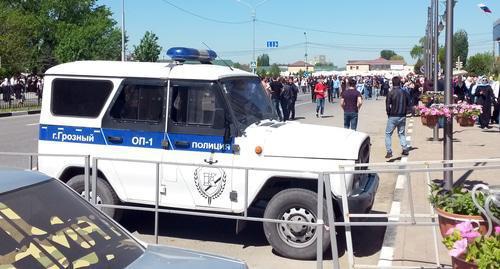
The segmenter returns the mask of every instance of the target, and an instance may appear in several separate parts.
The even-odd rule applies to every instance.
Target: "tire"
[[[264,222],[263,226],[266,237],[270,244],[277,253],[288,258],[301,259],[316,259],[317,226],[304,226],[300,227],[291,225]],[[265,218],[273,219],[303,221],[317,222],[317,193],[304,189],[287,189],[278,193],[271,199],[266,208],[264,214]],[[323,227],[323,252],[329,247],[330,243],[329,233]],[[323,202],[323,218],[325,223],[327,223],[327,216],[326,199]]]
[[[120,204],[120,201],[116,194],[108,182],[99,177],[97,179],[97,203],[110,204],[115,205]],[[71,178],[66,184],[78,193],[83,197],[85,196],[84,191],[84,175],[78,175]],[[100,210],[110,217],[116,220],[120,219],[122,211],[117,209],[111,208],[103,208]],[[91,185],[89,185],[89,189],[91,189]],[[92,196],[92,194],[89,195]]]

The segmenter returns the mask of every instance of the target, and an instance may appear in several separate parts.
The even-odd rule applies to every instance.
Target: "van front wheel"
[[[119,199],[108,182],[99,177],[97,179],[97,195],[96,200],[97,204],[107,204],[116,205],[120,203]],[[78,175],[71,178],[66,184],[73,189],[79,194],[85,198],[84,175]],[[109,216],[117,220],[121,217],[121,210],[116,209],[112,208],[103,208],[100,210]],[[92,191],[90,191],[88,196],[92,197]],[[91,183],[89,183],[89,189],[91,189]]]
[[[263,227],[267,239],[275,251],[281,255],[286,257],[298,259],[314,259],[316,256],[316,245],[319,226],[313,226],[297,224],[284,224],[264,222]],[[282,220],[306,222],[313,223],[317,223],[317,194],[309,190],[301,189],[286,189],[276,194],[269,202],[264,213],[265,218]],[[330,244],[329,233],[323,228],[323,253]],[[323,201],[323,215],[326,223],[327,216],[326,201]]]

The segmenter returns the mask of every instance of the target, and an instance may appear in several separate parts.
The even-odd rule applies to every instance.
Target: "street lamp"
[[[125,9],[124,0],[122,0],[122,13],[121,30],[121,38],[122,36],[121,45],[122,49],[121,56],[121,60],[124,61],[126,60],[125,51],[125,12],[124,7]]]
[[[308,45],[307,34],[308,33],[304,32],[305,42],[305,70],[307,74],[308,71]]]
[[[256,8],[268,1],[269,0],[264,0],[260,2],[253,6],[247,2],[242,0],[236,0],[237,2],[242,4],[246,6],[250,9],[252,18],[253,30],[253,55],[252,59],[254,63],[256,63],[255,52],[255,32],[256,12]],[[255,69],[256,68],[252,67],[252,72],[255,73]]]
[[[451,94],[452,88],[452,64],[453,56],[452,52],[453,44],[453,20],[454,6],[456,1],[451,0],[447,0],[446,3],[446,45],[445,78],[445,105],[450,105],[452,96]],[[445,117],[444,134],[444,141],[443,145],[444,153],[444,161],[453,160],[453,127],[452,120]],[[444,171],[444,188],[451,191],[453,183],[453,171]],[[443,166],[446,167],[451,167],[453,164],[448,163]]]

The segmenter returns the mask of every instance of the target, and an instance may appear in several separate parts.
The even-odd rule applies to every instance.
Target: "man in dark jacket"
[[[392,78],[392,82],[393,86],[386,98],[386,112],[388,116],[387,124],[385,132],[385,144],[387,153],[385,158],[392,158],[392,134],[395,128],[397,128],[399,138],[402,149],[402,155],[406,157],[409,153],[409,150],[406,139],[405,135],[405,131],[406,115],[409,111],[410,106],[410,98],[408,93],[401,88],[401,79],[397,76]]]
[[[283,112],[283,121],[286,121],[290,119],[290,114],[292,111],[292,120],[295,116],[294,104],[296,99],[298,89],[295,86],[292,78],[288,78],[284,85],[283,84],[283,89],[281,95],[281,104]],[[292,105],[293,103],[293,107],[292,109]]]
[[[269,85],[271,89],[271,99],[277,113],[280,121],[284,120],[283,119],[283,118],[280,107],[281,103],[281,93],[283,88],[283,84],[278,80],[278,77],[274,77],[273,80]]]
[[[290,102],[288,102],[288,110],[290,117],[288,117],[292,120],[295,120],[295,104],[297,99],[298,91],[298,87],[294,84],[293,79],[293,77],[289,77],[287,83],[284,87],[284,91],[285,93],[285,88],[287,92],[288,90],[290,97],[291,95]]]

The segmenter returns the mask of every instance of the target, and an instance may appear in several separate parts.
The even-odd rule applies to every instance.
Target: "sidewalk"
[[[434,246],[433,228],[428,226],[398,226],[395,240],[393,266],[407,266],[424,265],[436,269]],[[497,125],[492,125],[493,129],[483,130],[477,127],[460,127],[454,120],[453,133],[453,156],[454,160],[500,158],[500,133]],[[412,145],[415,149],[411,151],[408,161],[443,160],[443,141],[436,142],[432,141],[433,130],[421,124],[420,118],[416,117],[414,121],[412,137]],[[427,173],[411,173],[411,180],[415,205],[415,213],[427,214],[432,213],[427,199],[428,195],[427,184]],[[468,180],[480,180],[492,185],[500,185],[499,170],[465,171],[454,171],[454,181],[464,178]],[[444,246],[441,242],[442,238],[437,227],[436,228],[440,264],[451,266],[451,260]],[[402,191],[401,214],[410,214],[407,185]],[[430,180],[443,179],[443,172],[430,173]],[[443,138],[443,129],[440,129],[440,138]]]

